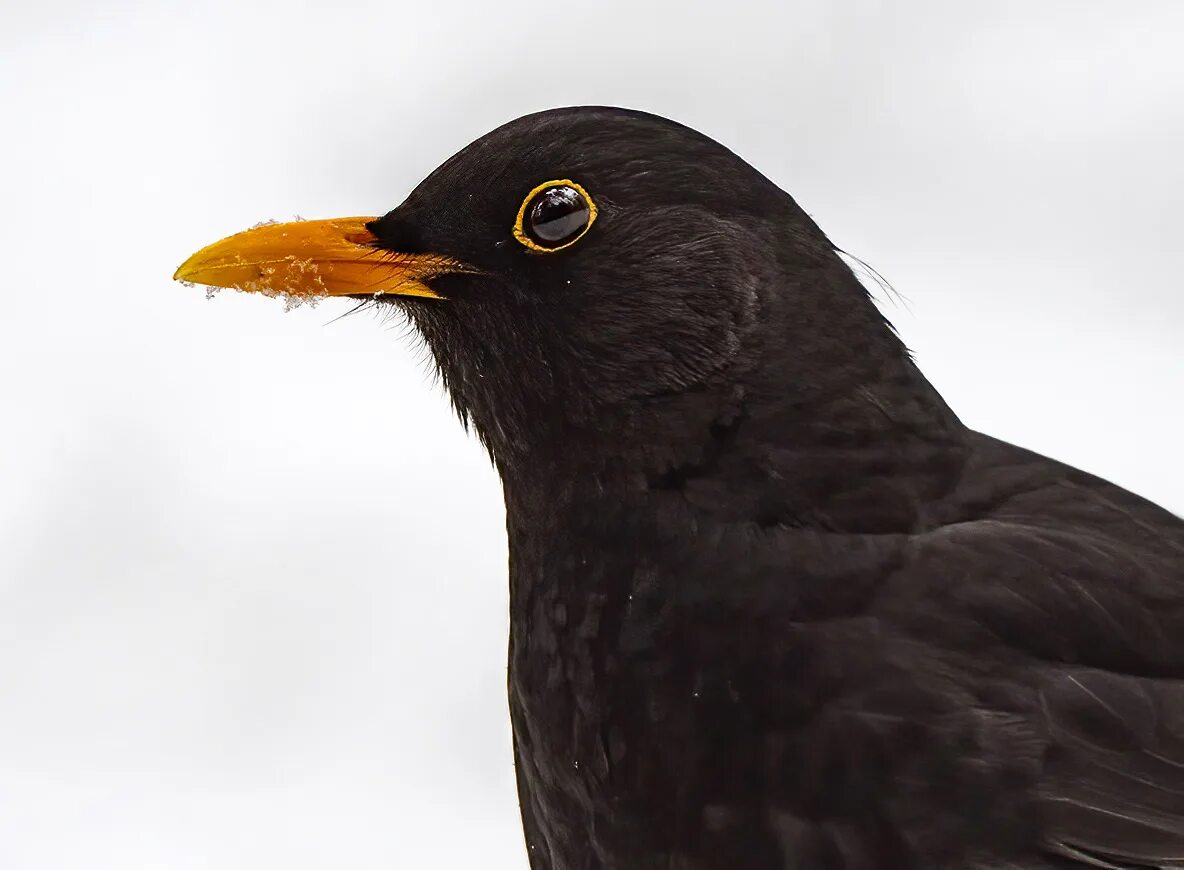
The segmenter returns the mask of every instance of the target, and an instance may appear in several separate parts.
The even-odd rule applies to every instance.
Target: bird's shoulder
[[[1048,850],[1086,865],[1110,867],[1184,867],[1184,522],[1168,511],[1103,479],[1018,448],[980,435],[977,454],[964,479],[961,497],[980,516],[939,529],[918,541],[914,566],[925,594],[941,600],[940,573],[950,578],[943,610],[986,632],[1026,677],[1021,681],[1038,705],[1029,718],[1043,746],[1038,791],[1043,840]]]
[[[1166,510],[1097,477],[985,436],[976,436],[962,476],[934,513],[944,520],[911,534],[868,535],[795,528],[705,527],[688,547],[688,567],[671,592],[692,662],[726,662],[717,675],[737,697],[747,685],[747,699],[774,729],[806,735],[819,765],[863,753],[863,762],[892,757],[895,782],[916,782],[941,773],[950,813],[943,824],[957,825],[960,798],[990,790],[1029,805],[1044,850],[1085,866],[1184,867],[1184,522]],[[897,812],[927,803],[937,792],[904,788],[891,797]],[[857,789],[865,774],[852,771],[849,787]],[[826,751],[832,736],[842,747]],[[998,830],[1019,830],[1000,820]]]
[[[1184,676],[1184,521],[1156,505],[1109,482],[1050,459],[984,436],[975,436],[974,451],[945,508],[950,520],[910,537],[901,571],[886,584],[879,605],[900,615],[933,613],[955,623],[967,619],[1005,646],[1050,663],[1083,664],[1144,676]]]

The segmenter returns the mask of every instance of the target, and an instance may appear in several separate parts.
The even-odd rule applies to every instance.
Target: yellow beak
[[[266,295],[314,299],[330,296],[380,296],[384,294],[442,298],[426,284],[431,278],[450,273],[472,273],[477,270],[444,255],[396,253],[378,246],[376,238],[365,225],[376,218],[351,217],[333,219],[266,224],[228,237],[198,251],[177,269],[174,280],[259,293]]]

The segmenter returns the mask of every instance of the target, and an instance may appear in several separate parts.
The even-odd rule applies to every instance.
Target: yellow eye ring
[[[591,227],[598,214],[597,206],[584,188],[570,179],[559,179],[545,182],[534,187],[524,199],[518,211],[513,229],[513,236],[529,250],[540,253],[553,253],[574,245]],[[529,227],[528,222],[546,214],[550,209],[550,220]]]

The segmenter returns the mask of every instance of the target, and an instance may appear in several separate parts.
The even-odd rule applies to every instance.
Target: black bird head
[[[885,418],[921,425],[940,404],[915,369],[906,351],[828,239],[790,197],[728,149],[691,129],[653,115],[611,108],[580,107],[531,114],[496,129],[447,160],[386,216],[265,226],[231,237],[198,252],[177,271],[178,279],[265,292],[348,296],[402,307],[427,341],[461,417],[472,422],[500,465],[611,459],[646,474],[698,459],[742,416],[754,417],[754,427],[809,427],[837,438]]]

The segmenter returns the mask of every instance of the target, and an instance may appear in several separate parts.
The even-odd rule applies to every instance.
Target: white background
[[[937,386],[968,424],[1064,459],[1184,512],[1181,399],[1184,358],[1184,5],[1177,1],[650,3],[433,2],[3,3],[0,7],[0,410],[0,866],[8,870],[524,867],[504,697],[505,549],[499,485],[478,445],[459,430],[414,343],[367,315],[326,325],[347,302],[285,313],[276,301],[225,292],[212,301],[169,281],[175,266],[197,247],[263,219],[383,213],[441,160],[493,126],[530,110],[581,102],[626,105],[675,117],[726,143],[795,195],[839,244],[878,267],[911,302],[886,308]]]

